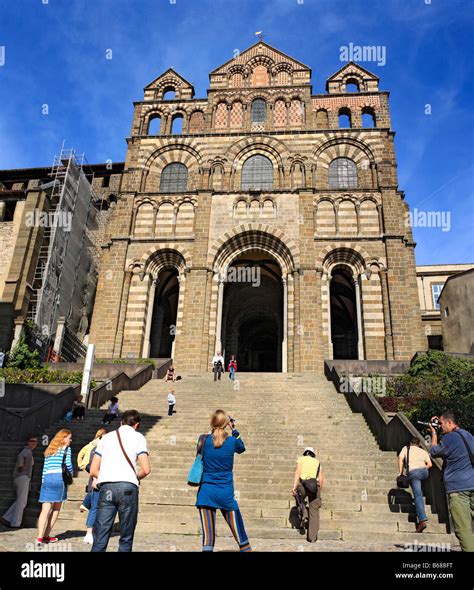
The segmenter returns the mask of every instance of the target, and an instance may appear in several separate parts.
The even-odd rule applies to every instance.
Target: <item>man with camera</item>
[[[455,534],[460,543],[462,551],[474,552],[474,535],[472,531],[472,523],[474,512],[474,468],[473,464],[474,444],[474,437],[467,431],[459,427],[456,416],[453,412],[446,412],[439,417],[435,416],[431,419],[429,426],[431,434],[431,445],[430,453],[433,458],[440,457],[444,459],[444,482],[448,499],[448,504],[453,523]],[[443,436],[440,444],[438,444],[438,436],[436,428],[442,430]]]

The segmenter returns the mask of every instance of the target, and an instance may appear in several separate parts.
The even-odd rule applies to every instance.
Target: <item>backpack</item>
[[[90,456],[96,445],[92,442],[90,442],[82,448],[79,452],[77,460],[77,463],[80,470],[85,470],[87,466],[90,462]]]

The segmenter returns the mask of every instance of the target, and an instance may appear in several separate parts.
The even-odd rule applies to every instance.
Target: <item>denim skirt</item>
[[[39,502],[64,502],[67,498],[67,487],[64,483],[62,473],[47,473],[41,487]]]

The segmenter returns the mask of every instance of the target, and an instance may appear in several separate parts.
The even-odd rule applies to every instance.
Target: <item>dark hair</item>
[[[420,447],[420,441],[417,437],[413,437],[410,441],[410,445],[412,445]]]
[[[131,409],[133,410],[128,410],[123,413],[122,419],[122,423],[123,425],[127,425],[132,427],[141,422],[141,418],[139,413],[138,412],[138,411]]]
[[[442,413],[441,416],[442,417],[454,423],[454,424],[458,424],[456,415],[453,411],[449,410],[447,411]]]
[[[111,397],[110,400],[111,402],[116,403],[119,401],[117,397],[113,396],[115,397]]]
[[[310,456],[314,458],[315,458],[315,453],[314,453],[311,451],[308,450],[303,453],[303,456]]]
[[[36,440],[36,442],[39,442],[39,438],[40,437],[33,435],[29,437],[28,437],[26,442],[30,442],[31,441]]]

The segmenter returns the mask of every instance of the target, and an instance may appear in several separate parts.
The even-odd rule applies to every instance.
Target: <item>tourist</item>
[[[25,446],[18,455],[13,473],[13,484],[15,491],[16,499],[0,520],[5,525],[12,528],[17,528],[21,526],[23,515],[27,502],[34,462],[33,451],[38,446],[38,440],[35,436],[28,438]]]
[[[171,389],[167,399],[168,403],[168,416],[172,416],[173,414],[174,407],[176,403],[176,398],[174,394],[174,390],[172,389]]]
[[[473,465],[474,443],[474,438],[471,433],[459,427],[456,416],[453,412],[448,411],[442,414],[440,418],[432,417],[430,422],[431,444],[430,454],[434,458],[440,457],[444,459],[443,477],[448,500],[448,506],[452,518],[455,535],[459,541],[462,551],[474,552],[474,535],[472,531],[472,525],[474,509],[474,469]],[[437,419],[443,434],[440,444],[438,444],[438,436],[433,424]]]
[[[174,364],[171,364],[166,373],[164,380],[166,382],[170,381],[175,382],[177,378],[176,375],[176,371],[173,365]]]
[[[42,481],[39,502],[43,504],[38,520],[38,530],[37,543],[42,544],[55,543],[59,539],[50,536],[52,530],[57,520],[62,504],[67,498],[67,485],[66,481],[67,475],[63,473],[63,465],[72,478],[73,469],[70,446],[72,439],[72,434],[70,430],[63,429],[58,431],[44,452],[45,461],[43,466]]]
[[[427,479],[429,475],[429,469],[433,466],[430,457],[426,450],[420,447],[420,441],[417,437],[411,439],[410,444],[404,447],[401,451],[398,458],[399,470],[399,475],[402,475],[405,468],[413,494],[414,498],[417,521],[416,532],[421,533],[427,526],[427,519],[424,502],[421,482]]]
[[[303,452],[302,456],[298,458],[294,478],[292,494],[296,499],[298,504],[298,494],[301,500],[300,503],[303,509],[302,519],[304,527],[307,528],[307,542],[316,542],[318,537],[320,517],[319,510],[322,504],[321,494],[324,483],[324,478],[320,464],[316,457],[315,451],[313,447],[306,447]],[[309,506],[307,508],[305,501],[307,497]]]
[[[235,355],[231,355],[231,358],[228,365],[229,379],[233,381],[235,380],[235,375],[237,368],[237,362],[235,358]]]
[[[95,488],[95,479],[90,476],[86,489],[86,495],[80,507],[80,511],[83,512],[87,510],[89,511],[86,523],[87,531],[83,541],[86,543],[92,544],[92,529],[95,519],[98,497],[98,492]],[[96,448],[100,440],[107,432],[104,428],[100,428],[96,433],[94,439],[82,448],[78,455],[77,463],[80,470],[85,470],[89,472],[92,459]]]
[[[216,510],[220,509],[231,530],[241,552],[247,552],[251,549],[237,501],[234,496],[233,467],[235,453],[242,454],[245,450],[245,446],[234,426],[234,420],[226,415],[223,410],[217,410],[212,414],[210,423],[212,434],[199,436],[197,452],[203,456],[203,475],[197,496],[196,505],[200,512],[203,540],[202,539],[203,551],[214,551],[216,535]]]
[[[224,359],[220,352],[217,352],[214,356],[212,360],[213,371],[214,375],[214,382],[217,380],[221,381],[221,376],[224,371]]]
[[[108,425],[118,416],[119,412],[119,402],[117,397],[112,397],[109,402],[107,412],[102,420],[102,425]]]
[[[72,419],[81,420],[83,420],[85,415],[85,405],[82,400],[84,396],[80,395],[74,400],[72,408]]]
[[[137,410],[127,410],[123,415],[121,425],[118,430],[109,433],[103,436],[96,448],[90,468],[90,476],[97,479],[96,486],[99,490],[99,495],[95,520],[93,527],[93,552],[105,552],[112,532],[115,518],[118,512],[120,525],[119,552],[131,552],[138,514],[139,488],[139,481],[149,475],[151,471],[146,440],[144,436],[138,432],[141,418]],[[140,473],[136,473],[136,467],[137,460],[140,467]]]

